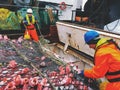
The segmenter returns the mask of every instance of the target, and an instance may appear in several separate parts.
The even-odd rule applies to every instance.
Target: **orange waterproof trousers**
[[[32,30],[28,30],[29,36],[30,34],[31,39],[32,39],[38,42],[39,40],[36,30],[36,29]],[[27,32],[27,31],[25,31],[25,35]]]
[[[26,34],[28,30],[29,36],[30,34],[31,39],[35,40],[37,43],[39,40],[38,35],[36,30],[34,26],[35,25],[29,25],[31,26],[27,26],[27,31],[25,31],[25,35]]]

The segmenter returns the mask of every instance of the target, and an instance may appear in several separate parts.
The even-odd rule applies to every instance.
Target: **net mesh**
[[[19,30],[20,29],[20,25],[17,17],[15,14],[16,13],[8,10],[9,9],[0,8],[0,29],[3,30]]]

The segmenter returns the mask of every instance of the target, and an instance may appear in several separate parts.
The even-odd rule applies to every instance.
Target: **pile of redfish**
[[[90,88],[88,85],[84,84],[84,82],[75,78],[74,77],[74,73],[71,72],[71,64],[65,65],[59,65],[47,56],[42,53],[39,49],[39,44],[31,40],[24,40],[22,36],[17,39],[10,39],[5,35],[0,35],[0,90],[89,90]],[[31,65],[32,62],[32,67]],[[27,62],[26,60],[27,58]],[[37,67],[37,71],[36,69]],[[34,66],[36,67],[33,67]]]

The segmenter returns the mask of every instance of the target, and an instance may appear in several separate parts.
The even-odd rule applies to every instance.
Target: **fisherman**
[[[33,12],[31,8],[29,8],[28,10],[27,8],[27,13],[23,21],[24,24],[27,30],[25,31],[25,35],[28,33],[30,36],[30,38],[37,42],[39,41],[38,35],[35,27],[35,23],[37,23],[37,21],[33,15],[32,14]]]
[[[78,74],[89,78],[96,78],[94,79],[100,78],[105,76],[108,81],[109,82],[107,82],[103,84],[105,85],[101,84],[100,90],[120,90],[120,50],[118,46],[114,40],[113,39],[105,38],[101,38],[99,37],[99,33],[93,30],[89,31],[87,31],[84,35],[84,39],[87,45],[89,45],[89,47],[95,50],[94,61],[94,67],[91,69],[80,70],[79,69]]]

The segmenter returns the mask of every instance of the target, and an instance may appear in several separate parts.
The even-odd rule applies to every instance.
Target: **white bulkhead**
[[[84,6],[87,0],[37,0],[40,1],[53,3],[57,3],[59,5],[54,7],[59,10],[59,20],[71,20],[72,16],[72,11],[78,9],[82,9],[80,10],[84,11]],[[59,7],[62,2],[65,2],[66,6],[66,9],[62,10],[59,8]],[[73,15],[73,19],[75,16],[76,15]],[[48,7],[49,7],[49,6],[48,5]],[[74,12],[74,14],[75,14],[75,13]]]

